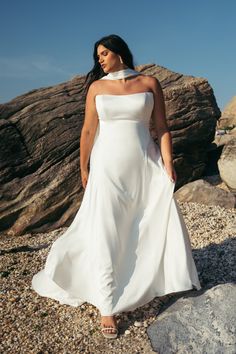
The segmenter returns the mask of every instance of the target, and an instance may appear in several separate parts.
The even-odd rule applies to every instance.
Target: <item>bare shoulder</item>
[[[155,93],[156,93],[160,92],[161,88],[160,82],[159,81],[156,77],[149,75],[142,75],[142,79],[145,84]]]
[[[100,81],[98,80],[94,80],[96,81],[93,81],[90,85],[88,89],[87,96],[90,97],[94,97],[99,89],[100,85]]]
[[[95,90],[99,87],[100,83],[100,81],[98,80],[93,81],[91,84],[90,83],[89,89],[91,92]]]

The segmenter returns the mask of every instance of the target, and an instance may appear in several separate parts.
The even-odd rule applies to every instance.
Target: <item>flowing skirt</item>
[[[193,259],[189,235],[182,214],[173,194],[175,183],[170,180],[162,161],[159,147],[155,143],[144,125],[136,121],[124,122],[119,120],[112,123],[100,121],[100,134],[96,136],[90,158],[90,171],[82,202],[70,226],[51,246],[44,269],[35,274],[32,280],[32,288],[40,295],[54,299],[63,304],[78,306],[87,302],[97,307],[103,316],[113,315],[125,311],[131,311],[151,301],[154,297],[195,288],[201,289],[196,267]]]

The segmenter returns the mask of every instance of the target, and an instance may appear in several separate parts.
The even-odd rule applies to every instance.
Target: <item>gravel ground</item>
[[[43,267],[51,244],[58,237],[67,229],[61,228],[46,234],[29,234],[13,238],[2,234],[0,241],[1,277],[2,328],[1,353],[26,353],[45,354],[49,353],[58,354],[88,353],[92,354],[101,353],[117,354],[154,353],[146,332],[147,326],[157,319],[159,309],[175,295],[169,294],[163,297],[157,297],[147,304],[131,312],[126,312],[117,316],[119,327],[119,337],[114,340],[105,339],[100,332],[100,313],[93,305],[86,303],[77,308],[66,305],[60,305],[57,301],[39,296],[30,288],[32,276]],[[187,203],[179,202],[189,233],[194,256],[202,287],[211,287],[221,283],[236,281],[235,259],[236,255],[236,231],[235,210],[212,206],[207,206],[195,203]]]

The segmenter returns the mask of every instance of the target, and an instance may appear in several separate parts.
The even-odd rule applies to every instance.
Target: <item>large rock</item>
[[[79,151],[80,133],[84,118],[85,98],[83,92],[84,76],[78,76],[69,81],[50,87],[33,90],[12,100],[5,104],[0,105],[0,181],[1,185],[0,224],[0,230],[13,235],[18,235],[28,232],[45,232],[63,226],[69,226],[78,210],[84,191],[82,187],[80,176]],[[206,147],[214,138],[216,122],[220,115],[218,107],[211,87],[206,79],[179,74],[157,65],[151,64],[135,68],[145,74],[156,76],[160,81],[165,95],[168,124],[173,138],[174,154],[174,159],[178,177],[177,187],[200,176],[205,167],[206,155]],[[151,133],[156,140],[156,134],[153,130],[153,123],[149,122]]]
[[[158,354],[187,353],[201,354],[204,353],[235,354],[236,350],[236,313],[234,310],[236,307],[236,285],[232,283],[227,284],[221,284],[205,291],[192,291],[188,295],[180,297],[176,302],[167,304],[168,308],[163,307],[158,319],[146,329],[153,348]]]
[[[200,179],[193,182],[191,182],[183,186],[175,192],[175,196],[179,201],[184,202],[194,202],[201,203],[207,205],[218,205],[222,207],[229,208],[234,208],[235,204],[235,198],[233,194],[220,188],[213,186],[209,183],[202,179]]]
[[[209,176],[210,175],[219,174],[218,161],[221,155],[224,145],[225,145],[236,137],[236,128],[232,128],[234,129],[226,130],[217,130],[216,133],[214,141],[207,147],[207,152],[208,158],[206,169],[205,168],[204,174]]]
[[[220,118],[217,125],[218,128],[235,127],[236,127],[236,96],[234,96],[226,106],[224,109]]]
[[[214,140],[210,146],[213,150],[213,146],[211,145],[215,144],[215,148],[218,148],[225,145],[235,138],[235,132],[233,128],[232,133],[224,134],[225,135],[220,135],[216,136]]]
[[[236,193],[236,137],[235,137],[229,141],[224,147],[221,155],[219,160],[218,161],[218,166],[221,178],[227,185],[232,192]]]

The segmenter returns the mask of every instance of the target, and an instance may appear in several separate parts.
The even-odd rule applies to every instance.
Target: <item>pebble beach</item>
[[[51,245],[67,228],[61,228],[48,233],[33,234],[29,233],[22,236],[12,237],[2,234],[0,238],[1,302],[1,333],[2,337],[0,347],[0,353],[43,354],[106,353],[113,354],[154,353],[146,330],[149,325],[157,320],[159,311],[175,294],[155,298],[149,303],[131,312],[127,312],[117,315],[119,334],[117,339],[110,340],[103,337],[100,331],[100,313],[93,305],[86,303],[77,308],[63,305],[52,299],[41,297],[31,289],[31,278],[43,267]],[[209,206],[196,203],[178,202],[188,229],[194,258],[202,287],[211,287],[221,283],[236,282],[236,214],[235,209],[227,209],[217,206]]]

